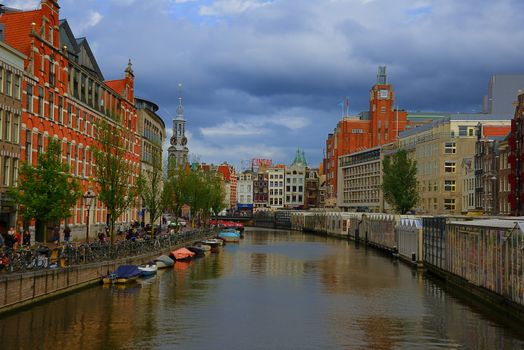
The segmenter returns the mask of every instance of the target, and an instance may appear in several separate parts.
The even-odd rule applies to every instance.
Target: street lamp
[[[87,208],[87,212],[86,233],[86,243],[90,242],[89,241],[89,237],[90,219],[90,209],[96,196],[92,189],[90,188],[83,194],[84,204]]]

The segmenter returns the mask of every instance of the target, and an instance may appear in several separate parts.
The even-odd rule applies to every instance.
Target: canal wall
[[[289,223],[285,228],[275,221],[271,222],[269,214],[265,213],[265,225],[277,228],[284,228],[343,238],[363,243],[395,256],[404,261],[418,267],[423,267],[430,273],[496,309],[500,309],[519,319],[524,320],[524,223],[523,219],[508,217],[486,218],[458,216],[426,217],[368,213],[351,213],[321,210],[311,211],[289,211]]]
[[[132,264],[137,265],[146,263],[161,255],[188,244],[188,242],[182,242],[172,247],[160,250],[156,252],[152,253],[110,261],[101,262],[72,266],[63,268],[47,269],[31,272],[12,274],[7,274],[0,276],[0,314],[4,313],[68,293],[100,282],[101,277],[110,273],[115,270],[119,265]],[[213,235],[211,232],[208,237]]]

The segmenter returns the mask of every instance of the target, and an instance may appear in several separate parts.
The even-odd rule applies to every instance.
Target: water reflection
[[[362,246],[357,247],[344,241],[296,233],[266,230],[250,230],[242,242],[225,246],[218,252],[189,263],[176,263],[173,269],[159,271],[158,275],[131,286],[120,288],[96,286],[0,319],[0,349],[170,349],[174,348],[195,349],[227,348],[232,349],[448,349],[460,348],[481,349],[512,349],[524,346],[521,335],[492,321],[487,314],[481,314],[447,293],[438,285],[407,267]]]

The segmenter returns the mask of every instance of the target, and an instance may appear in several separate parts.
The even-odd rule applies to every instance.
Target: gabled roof
[[[115,80],[105,81],[105,84],[120,95],[123,96],[125,96],[125,79],[118,79],[120,80]]]
[[[68,52],[78,57],[79,49],[76,39],[66,19],[62,19],[60,22],[60,47],[67,46]]]
[[[4,30],[5,42],[19,51],[26,55],[29,55],[31,39],[30,37],[32,29],[32,23],[42,23],[42,15],[40,10],[34,10],[32,11],[27,11],[3,13],[0,17],[0,22],[4,24],[5,26]]]
[[[94,56],[86,38],[82,37],[83,38],[76,38],[76,42],[79,48],[79,52],[78,53],[79,59],[78,63],[85,68],[91,71],[98,76],[99,79],[103,81],[104,79],[103,75]],[[85,55],[81,54],[85,52]]]

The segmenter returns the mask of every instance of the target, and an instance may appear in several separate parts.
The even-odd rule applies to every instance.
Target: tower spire
[[[179,119],[183,120],[184,119],[183,114],[184,114],[184,110],[182,102],[182,85],[180,82],[178,85],[178,92],[179,98],[178,96],[179,103],[176,110],[176,119]]]

